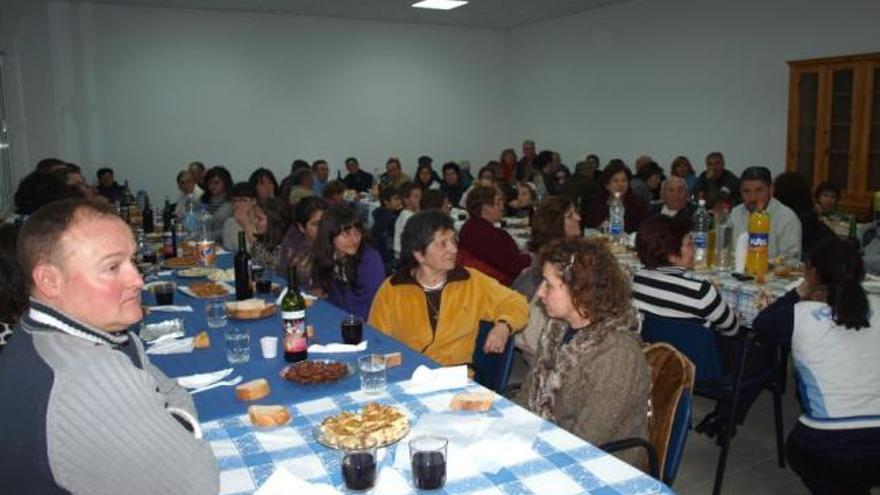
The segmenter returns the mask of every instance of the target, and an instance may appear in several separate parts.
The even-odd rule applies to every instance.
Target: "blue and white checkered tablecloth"
[[[386,394],[371,397],[358,391],[290,405],[293,421],[285,427],[263,430],[254,428],[246,415],[229,417],[203,424],[203,432],[220,464],[221,495],[253,494],[280,466],[292,474],[311,483],[341,487],[340,452],[319,445],[313,436],[313,428],[326,417],[344,410],[357,410],[368,402],[374,401],[395,406],[407,413],[413,426],[422,415],[447,411],[452,396],[461,390],[448,390],[416,396],[404,393],[400,384],[389,385]],[[466,476],[455,476],[450,472],[446,486],[436,493],[525,494],[549,494],[560,495],[586,493],[608,495],[674,493],[664,484],[545,420],[539,420],[540,431],[525,456],[494,473],[476,471]],[[400,480],[410,480],[409,470],[392,473],[395,455],[404,455],[407,449],[400,448],[401,454],[392,446],[379,452],[379,478],[374,493],[383,493],[383,477],[396,478],[400,489]],[[498,396],[487,416],[512,421],[530,413],[508,400]],[[461,421],[467,421],[478,413],[454,413],[463,415]],[[467,389],[480,389],[477,384]],[[504,452],[492,453],[504,457]],[[413,492],[407,483],[406,491]]]

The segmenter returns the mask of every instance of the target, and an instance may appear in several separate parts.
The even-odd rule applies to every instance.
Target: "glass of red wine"
[[[421,490],[432,490],[442,488],[446,480],[447,439],[441,436],[426,435],[413,438],[409,443],[413,484],[414,488]]]
[[[342,339],[344,344],[355,345],[359,344],[363,338],[363,320],[355,315],[349,314],[341,323],[341,331]]]
[[[342,476],[346,489],[350,491],[367,491],[374,487],[377,476],[377,444],[374,438],[366,436],[348,437],[339,442],[343,457],[341,464]]]
[[[271,293],[272,285],[272,272],[270,268],[259,264],[252,264],[251,270],[253,278],[255,282],[256,294],[267,294]]]
[[[164,282],[155,285],[153,289],[157,305],[172,305],[175,287],[175,284],[170,282]]]

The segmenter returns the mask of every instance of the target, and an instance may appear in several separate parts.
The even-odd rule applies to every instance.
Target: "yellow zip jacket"
[[[471,364],[479,322],[505,320],[516,332],[524,327],[528,319],[528,304],[524,296],[502,285],[492,278],[474,269],[457,267],[449,272],[446,286],[442,289],[442,293],[436,330],[432,330],[429,318],[425,293],[411,274],[397,274],[388,278],[380,287],[374,299],[369,316],[369,323],[379,330],[443,365]]]

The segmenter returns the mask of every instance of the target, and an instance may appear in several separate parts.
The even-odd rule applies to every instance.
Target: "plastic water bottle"
[[[619,192],[615,192],[609,203],[608,230],[609,235],[616,241],[614,242],[622,243],[625,238],[624,225],[625,213],[625,209]]]
[[[697,271],[707,271],[709,268],[709,252],[708,254],[709,242],[710,218],[706,208],[706,203],[704,199],[700,199],[696,210],[692,218],[691,237],[694,247],[694,269]]]

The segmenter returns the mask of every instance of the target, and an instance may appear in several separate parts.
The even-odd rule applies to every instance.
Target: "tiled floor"
[[[771,396],[768,391],[757,400],[737,434],[732,440],[722,490],[723,494],[748,494],[752,495],[775,494],[796,495],[809,493],[796,475],[788,468],[782,469],[777,466],[774,422]],[[681,466],[673,487],[676,493],[683,495],[702,495],[711,493],[720,449],[713,440],[692,430],[689,434]],[[786,436],[798,415],[799,409],[790,387],[783,401],[783,410]],[[714,404],[707,400],[696,397],[693,417],[695,425],[707,413],[712,410]]]
[[[722,492],[726,495],[746,494],[753,495],[804,495],[809,493],[795,474],[788,468],[782,469],[777,466],[772,400],[769,392],[765,392],[757,400],[737,434],[732,440]],[[716,465],[720,449],[712,439],[691,431],[688,436],[683,460],[673,487],[675,492],[682,495],[710,495],[713,485]],[[790,384],[783,400],[784,423],[786,438],[800,411]],[[695,424],[714,407],[713,402],[695,397],[693,416]],[[516,359],[510,378],[511,383],[520,383],[525,373],[525,366],[521,359]]]

